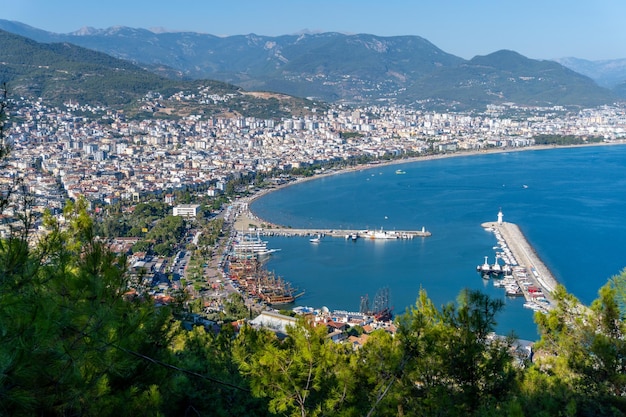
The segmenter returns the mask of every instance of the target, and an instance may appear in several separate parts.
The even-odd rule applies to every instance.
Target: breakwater
[[[395,230],[391,231],[379,230],[363,230],[341,229],[320,229],[308,228],[304,229],[284,228],[272,228],[257,231],[262,235],[267,236],[285,236],[314,237],[337,237],[349,239],[355,239],[359,238],[370,239],[412,239],[418,237],[428,237],[432,234],[424,228],[420,230]]]
[[[524,272],[512,274],[519,286],[521,293],[527,301],[535,301],[538,297],[542,297],[551,302],[544,307],[551,308],[553,301],[552,294],[557,287],[558,283],[549,270],[541,260],[532,247],[528,242],[518,226],[512,223],[499,221],[483,223],[482,227],[495,233],[501,245],[509,248],[515,261],[517,270]]]

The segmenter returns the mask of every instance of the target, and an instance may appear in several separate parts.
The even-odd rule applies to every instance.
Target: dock
[[[507,245],[517,262],[518,266],[524,268],[527,272],[523,279],[524,282],[531,282],[533,286],[523,285],[522,279],[514,275],[526,300],[531,303],[536,300],[538,293],[535,291],[529,291],[529,288],[536,288],[540,289],[539,294],[550,302],[549,306],[552,306],[554,301],[552,295],[556,288],[558,283],[549,270],[541,260],[516,224],[501,221],[501,216],[497,222],[487,222],[482,224],[482,227],[489,231],[493,231]]]
[[[333,237],[363,239],[412,239],[418,237],[427,237],[431,236],[431,232],[426,230],[424,226],[418,230],[383,230],[383,228],[377,229],[334,229],[328,228],[324,229],[318,228],[294,228],[283,225],[273,223],[257,218],[254,214],[250,212],[247,202],[240,202],[235,205],[232,213],[234,230],[249,233],[259,234],[265,236],[307,237],[311,238],[320,237]]]
[[[390,231],[378,230],[363,230],[341,229],[312,229],[314,228],[299,229],[279,227],[257,230],[261,235],[268,236],[306,237],[331,237],[367,239],[386,239],[390,240],[397,239],[411,239],[419,237],[428,237],[432,234],[424,228],[420,230],[394,230]]]

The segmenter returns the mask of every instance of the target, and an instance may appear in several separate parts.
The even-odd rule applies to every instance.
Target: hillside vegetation
[[[183,116],[191,114],[210,116],[226,113],[264,118],[277,118],[307,112],[314,104],[308,101],[283,95],[268,96],[247,94],[240,88],[223,82],[207,80],[184,81],[165,78],[140,68],[126,61],[67,43],[44,44],[0,30],[0,81],[5,82],[14,95],[41,98],[48,103],[60,105],[71,101],[92,106],[104,106],[125,110],[129,116],[140,114],[150,107],[150,101],[147,97],[160,96],[166,98],[165,109],[151,109],[149,115],[159,117]],[[180,97],[201,96],[200,91],[217,99],[211,100],[180,100]]]

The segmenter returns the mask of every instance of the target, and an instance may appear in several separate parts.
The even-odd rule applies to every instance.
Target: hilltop
[[[69,34],[58,34],[44,31],[19,23],[0,20],[0,28],[43,42],[66,42],[102,52],[131,62],[149,71],[175,79],[213,79],[234,84],[244,89],[269,91],[333,102],[365,104],[395,103],[427,108],[438,107],[457,109],[484,109],[485,105],[510,102],[531,106],[593,106],[613,103],[617,98],[615,92],[598,85],[590,78],[570,70],[556,62],[529,59],[512,51],[498,51],[488,55],[467,60],[445,52],[427,40],[418,36],[383,37],[367,34],[318,33],[271,37],[252,34],[223,37],[191,32],[157,33],[147,30],[119,26],[106,29],[85,28]]]

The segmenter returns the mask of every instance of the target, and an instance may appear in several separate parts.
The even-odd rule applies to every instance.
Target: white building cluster
[[[310,116],[277,120],[246,117],[205,118],[194,116],[173,120],[151,119],[138,121],[126,120],[122,113],[70,103],[63,109],[47,107],[40,102],[18,102],[16,114],[11,114],[7,128],[9,142],[14,146],[0,180],[8,184],[16,175],[22,177],[32,193],[40,197],[39,204],[46,207],[61,207],[63,195],[58,186],[71,197],[84,196],[109,203],[150,193],[160,194],[183,188],[201,189],[214,193],[229,179],[246,172],[301,167],[320,162],[346,160],[362,155],[375,156],[417,154],[427,151],[479,150],[489,147],[518,147],[534,145],[533,136],[541,134],[560,134],[582,136],[600,136],[609,142],[626,138],[626,110],[622,107],[605,107],[572,113],[558,107],[535,109],[510,106],[490,106],[484,113],[441,113],[420,111],[397,107],[370,107],[358,109],[336,107],[326,111],[312,111]],[[223,98],[201,95],[179,99],[216,100]],[[107,114],[99,118],[88,118],[83,114]]]

